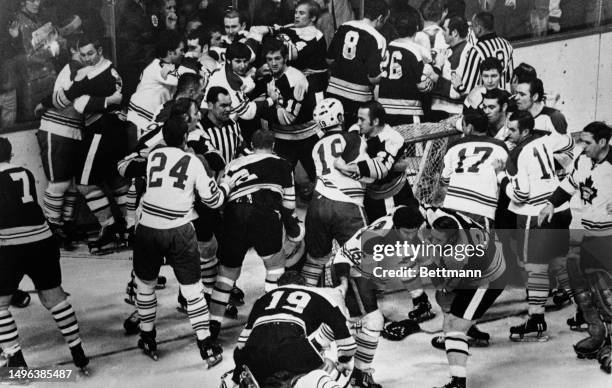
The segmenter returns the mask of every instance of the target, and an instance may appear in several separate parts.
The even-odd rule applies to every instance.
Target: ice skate
[[[544,319],[544,314],[534,314],[529,317],[525,323],[516,326],[510,327],[510,340],[517,342],[547,342],[550,338],[543,333],[547,330],[547,325]]]
[[[24,308],[27,307],[30,303],[31,302],[31,298],[30,294],[24,291],[17,289],[17,291],[16,289],[11,297],[10,303],[11,305],[12,306],[20,308]]]
[[[382,388],[382,386],[375,382],[372,375],[374,371],[372,369],[362,370],[354,367],[350,382],[351,386],[355,387],[364,388]]]
[[[610,344],[610,338],[608,338],[608,344],[602,348],[599,352],[598,357],[597,356],[600,366],[601,370],[608,374],[612,374],[612,347]]]
[[[119,227],[114,224],[102,229],[98,239],[89,243],[88,244],[89,250],[92,255],[104,255],[120,251],[126,249],[128,244],[118,229]]]
[[[575,316],[567,319],[567,324],[572,331],[585,331],[589,328],[585,320],[581,309],[577,308]]]
[[[468,345],[471,347],[488,347],[490,344],[490,336],[488,333],[480,331],[477,326],[473,325],[467,332],[468,340]],[[431,343],[434,348],[442,350],[445,350],[445,336],[436,336],[432,338]]]
[[[137,334],[140,332],[139,327],[140,319],[137,311],[135,311],[124,321],[123,325],[126,335],[132,335]]]
[[[241,306],[245,304],[244,299],[245,295],[243,291],[241,289],[236,286],[234,286],[231,291],[230,294],[230,303],[231,303],[237,306]]]
[[[179,293],[177,297],[177,301],[178,305],[176,309],[177,309],[178,312],[185,314],[187,314],[187,301],[179,290]]]
[[[238,310],[235,304],[234,304],[230,302],[230,303],[227,304],[226,309],[224,313],[224,316],[231,319],[237,319],[238,317]]]
[[[166,289],[167,279],[165,276],[158,276],[156,286],[155,285],[156,290],[157,290]]]
[[[142,349],[145,354],[155,361],[157,361],[159,358],[157,351],[157,344],[155,339],[156,335],[155,328],[151,331],[140,331],[140,338],[137,344],[140,349]]]
[[[4,353],[0,350],[0,367],[15,368],[26,368],[28,367],[21,350],[19,350],[13,354],[9,355]]]
[[[555,305],[559,309],[563,307],[567,304],[571,303],[571,300],[569,294],[563,289],[557,289],[552,292],[552,300]]]
[[[573,347],[579,359],[593,359],[597,358],[600,352],[605,346],[609,346],[610,340],[605,325],[601,324],[602,325],[589,325],[589,337],[585,338],[573,345]]]
[[[70,351],[72,356],[73,362],[75,365],[81,372],[85,376],[89,376],[91,373],[88,367],[89,362],[89,358],[85,355],[81,343],[75,346],[70,348]]]
[[[434,388],[465,388],[466,386],[466,379],[464,378],[455,377],[453,376],[450,382],[443,386],[437,387]]]
[[[207,362],[208,368],[211,368],[216,365],[220,363],[223,359],[222,354],[223,349],[218,345],[214,343],[213,339],[209,336],[203,340],[197,340],[197,345],[200,351],[200,354],[203,360]]]
[[[418,323],[424,322],[432,319],[435,317],[435,313],[432,311],[432,307],[427,296],[424,292],[422,295],[412,300],[414,308],[408,314],[409,319],[414,320]]]
[[[215,320],[210,320],[209,325],[210,337],[212,341],[216,341],[218,339],[221,329],[221,323]]]

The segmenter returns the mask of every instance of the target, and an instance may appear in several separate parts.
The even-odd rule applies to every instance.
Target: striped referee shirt
[[[219,171],[232,161],[237,158],[239,153],[242,148],[244,140],[238,122],[231,119],[225,123],[220,127],[216,124],[207,115],[202,118],[201,123],[196,130],[189,133],[188,138],[188,145],[193,148],[196,153],[206,156],[208,161],[215,160],[211,166],[214,170]]]
[[[503,73],[500,82],[500,88],[508,90],[512,76],[513,70],[513,48],[509,42],[505,39],[496,35],[495,32],[481,36],[476,43],[476,44],[469,48],[466,64],[462,74],[462,83],[456,90],[461,94],[468,93],[481,83],[481,79],[480,64],[487,58],[491,57],[496,58],[502,62],[503,68]]]

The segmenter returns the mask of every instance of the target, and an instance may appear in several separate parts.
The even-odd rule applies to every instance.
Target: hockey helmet
[[[344,109],[341,102],[334,98],[326,98],[319,102],[316,106],[313,113],[313,118],[319,127],[323,130],[340,125],[344,122]]]

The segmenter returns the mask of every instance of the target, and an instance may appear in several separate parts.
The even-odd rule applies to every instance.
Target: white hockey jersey
[[[73,62],[65,65],[58,75],[54,85],[51,101],[53,108],[48,109],[41,118],[40,123],[40,130],[56,135],[76,140],[82,140],[82,135],[83,118],[80,113],[76,111],[70,100],[65,97],[64,90],[68,90],[72,84],[71,74],[74,69],[72,68]]]
[[[497,160],[506,161],[508,157],[508,153],[504,143],[496,139],[485,136],[470,136],[465,137],[450,145],[444,158],[444,168],[442,174],[443,183],[448,185],[447,191],[443,206],[450,209],[480,215],[494,220],[499,194],[499,188],[497,175],[492,162]]]
[[[224,203],[229,191],[229,187],[223,183],[218,186],[213,178],[209,177],[201,161],[194,155],[175,147],[161,147],[151,152],[147,159],[147,187],[141,201],[142,214],[140,224],[157,229],[168,229],[181,226],[197,218],[194,208],[195,195],[197,191],[202,203],[212,208],[218,208]]]

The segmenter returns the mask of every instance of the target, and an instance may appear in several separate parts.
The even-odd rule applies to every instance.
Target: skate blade
[[[123,252],[129,249],[126,247],[118,247],[116,248],[112,248],[90,251],[90,255],[91,254],[95,256],[103,256],[115,253]]]
[[[489,340],[477,339],[468,339],[468,343],[470,347],[479,347],[481,348],[488,347],[491,345],[490,344]]]
[[[526,336],[522,337],[522,338],[517,336],[513,338],[513,335],[510,335],[510,340],[514,342],[534,343],[537,342],[546,342],[550,340],[550,338],[548,335],[534,336]]]
[[[208,357],[206,361],[207,365],[207,369],[209,369],[215,366],[220,363],[223,359],[222,355],[220,353],[219,355]]]

